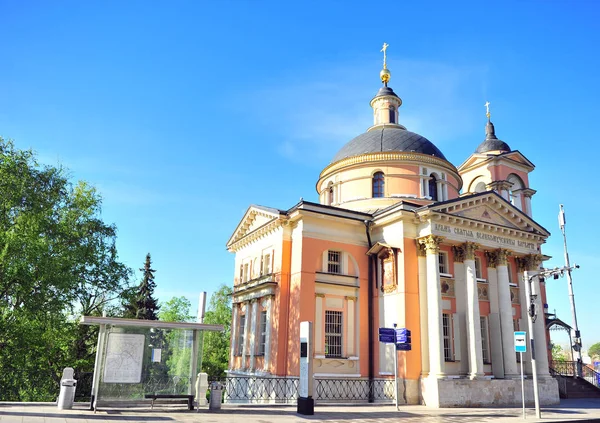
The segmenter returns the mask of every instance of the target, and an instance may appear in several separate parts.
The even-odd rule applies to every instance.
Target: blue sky
[[[146,1],[0,1],[3,35],[0,39],[0,135],[14,139],[18,147],[35,149],[44,163],[65,165],[76,179],[83,179],[96,186],[104,198],[102,218],[117,225],[120,258],[135,270],[142,266],[146,252],[152,252],[160,300],[185,294],[196,305],[198,292],[233,282],[233,257],[224,246],[248,206],[253,203],[282,208],[292,207],[300,198],[317,202],[315,184],[319,173],[342,145],[371,125],[372,113],[368,102],[380,87],[381,44],[389,43],[388,60],[392,75],[390,85],[403,99],[399,122],[434,142],[454,165],[460,165],[484,138],[485,102],[489,99],[497,136],[522,153],[538,166],[530,178],[535,219],[554,234],[544,248],[552,266],[564,264],[557,218],[559,203],[565,204],[571,261],[582,265],[573,275],[578,318],[585,346],[600,340],[597,318],[598,213],[600,197],[596,192],[599,147],[596,132],[599,93],[598,23],[600,7],[596,2],[523,1],[513,2],[386,2]],[[565,278],[548,283],[549,304],[564,321],[572,322]]]

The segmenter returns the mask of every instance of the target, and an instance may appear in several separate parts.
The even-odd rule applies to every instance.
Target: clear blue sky
[[[314,186],[319,173],[342,145],[371,125],[372,113],[368,103],[380,86],[381,44],[387,41],[391,86],[404,100],[399,121],[434,142],[456,166],[464,161],[484,138],[485,100],[489,100],[497,135],[537,165],[530,186],[538,191],[533,200],[535,219],[553,233],[543,252],[552,256],[551,265],[563,265],[562,242],[556,218],[560,202],[566,206],[571,260],[582,266],[574,275],[575,297],[585,346],[600,341],[598,317],[599,212],[598,171],[599,59],[598,2],[521,1],[515,2],[398,2],[134,1],[0,1],[2,32],[0,39],[0,135],[14,139],[18,147],[36,150],[44,163],[66,165],[74,177],[94,184],[104,197],[103,218],[117,226],[120,258],[135,270],[142,266],[146,252],[152,252],[160,300],[185,294],[196,305],[198,292],[233,282],[233,257],[224,246],[248,206],[253,203],[288,209],[301,198],[318,201]],[[550,308],[571,323],[566,279],[548,282]]]

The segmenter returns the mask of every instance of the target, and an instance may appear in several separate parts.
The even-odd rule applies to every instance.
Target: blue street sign
[[[400,344],[396,344],[396,350],[399,351],[411,351],[411,344],[404,344],[398,343]]]
[[[390,328],[379,328],[379,342],[390,343],[395,343],[396,341],[396,334],[394,329]]]
[[[411,342],[411,337],[409,336],[396,334],[396,343],[405,343],[410,344]]]
[[[523,353],[527,352],[527,345],[526,341],[527,335],[525,331],[515,331],[514,334],[514,338],[515,352]]]
[[[401,329],[396,329],[396,343],[410,344],[411,342],[411,332],[405,328],[399,328]]]

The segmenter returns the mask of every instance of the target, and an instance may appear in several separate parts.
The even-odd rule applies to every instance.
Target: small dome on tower
[[[484,141],[478,146],[475,152],[480,154],[492,151],[510,152],[511,150],[508,144],[497,138],[495,134],[495,129],[493,124],[491,121],[491,116],[489,108],[490,103],[489,101],[485,103],[486,111],[486,116],[488,120],[486,127],[486,137]]]
[[[489,119],[486,125],[486,137],[484,141],[477,147],[475,153],[483,153],[491,151],[495,151],[510,152],[511,150],[508,144],[503,141],[498,139],[495,134],[495,129],[493,124]]]

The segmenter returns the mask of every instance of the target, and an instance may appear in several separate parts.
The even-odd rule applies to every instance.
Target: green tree
[[[600,342],[598,342],[589,347],[588,351],[588,355],[593,359],[600,359]]]
[[[209,324],[220,324],[224,326],[224,332],[207,332],[204,336],[203,361],[202,366],[204,372],[208,374],[210,380],[225,377],[225,371],[228,367],[230,348],[231,325],[232,315],[231,300],[232,290],[229,286],[222,284],[211,297],[209,302],[208,309],[205,314],[204,323]]]
[[[563,363],[567,361],[566,358],[566,354],[562,347],[561,346],[557,344],[553,344],[552,347],[552,358],[553,362],[558,362]]]
[[[169,376],[188,376],[190,369],[190,365],[192,346],[189,331],[171,330],[166,336],[166,345],[168,346],[165,359],[168,370]],[[161,310],[159,314],[160,320],[175,322],[183,322],[190,321],[194,318],[190,314],[191,302],[185,297],[172,297],[169,301],[161,304]]]
[[[146,320],[158,320],[158,316],[159,306],[157,301],[154,297],[154,290],[156,286],[154,279],[154,274],[155,270],[151,268],[151,255],[148,253],[145,260],[144,267],[138,270],[143,272],[142,281],[135,291],[131,290],[124,296],[126,302],[124,306],[125,308],[124,317]]]
[[[131,270],[119,262],[116,247],[116,228],[101,221],[101,199],[94,188],[82,182],[71,184],[63,168],[40,165],[32,151],[20,150],[11,142],[0,138],[0,400],[52,400],[56,398],[62,367],[71,366],[81,370],[91,370],[95,354],[94,329],[78,325],[78,316],[82,314],[100,314],[111,307],[113,300],[128,287]]]

